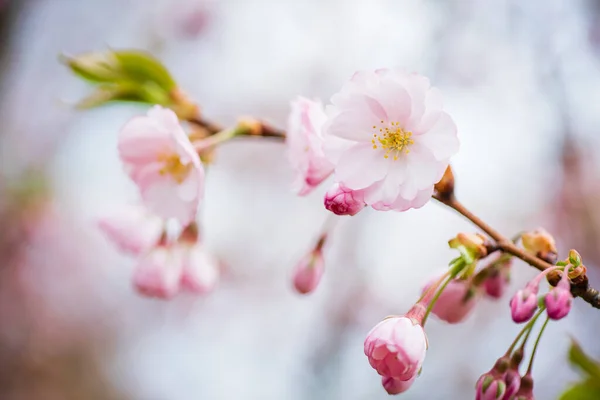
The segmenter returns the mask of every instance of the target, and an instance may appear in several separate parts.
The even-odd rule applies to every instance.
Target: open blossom
[[[462,322],[473,309],[476,303],[477,293],[470,293],[469,282],[459,279],[452,279],[437,300],[432,309],[432,313],[442,320],[452,324]],[[433,284],[439,280],[439,277],[436,277],[422,289],[424,294]]]
[[[295,191],[300,195],[306,195],[333,173],[333,165],[324,157],[323,150],[322,127],[326,117],[322,104],[318,101],[313,101],[299,96],[291,105],[292,109],[288,121],[287,139],[288,157],[290,162],[296,173],[296,180],[294,186]]]
[[[364,351],[368,358],[371,366],[381,375],[390,378],[407,381],[416,377],[421,367],[425,357],[427,346],[427,339],[423,327],[412,318],[405,316],[387,318],[375,326],[369,333],[364,343]]]
[[[335,166],[335,180],[351,190],[364,190],[364,203],[380,210],[393,210],[402,211],[423,206],[429,199],[437,182],[441,179],[449,163],[449,159],[458,151],[459,145],[456,126],[448,114],[443,111],[440,91],[430,86],[428,79],[416,74],[411,74],[395,69],[384,69],[371,72],[357,72],[331,100],[332,104],[327,110],[328,118],[324,126],[325,154]]]
[[[202,195],[204,182],[204,171],[199,157],[173,111],[155,105],[145,116],[138,116],[129,121],[120,131],[118,150],[126,171],[139,188],[146,206],[155,213],[164,218],[178,218],[182,224],[186,224],[194,218]]]
[[[164,222],[161,218],[149,212],[143,207],[133,207],[121,208],[110,215],[103,217],[98,220],[98,225],[105,235],[118,246],[121,251],[136,254],[144,253],[157,243],[163,229]]]

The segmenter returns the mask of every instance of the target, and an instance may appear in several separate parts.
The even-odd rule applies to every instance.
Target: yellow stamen
[[[170,174],[177,183],[182,183],[185,179],[192,168],[191,163],[186,165],[182,164],[179,155],[175,153],[171,153],[173,154],[168,154],[159,156],[159,161],[164,163],[164,167],[159,170],[160,175]]]
[[[392,127],[383,127],[378,129],[380,133],[373,133],[374,139],[372,139],[373,149],[378,149],[380,145],[385,151],[384,158],[388,159],[390,154],[392,154],[394,160],[398,160],[400,156],[403,152],[407,154],[410,152],[409,146],[415,143],[412,137],[412,132],[407,131],[400,127],[398,122],[393,121],[389,123]],[[377,126],[372,127],[377,131]],[[385,121],[381,121],[382,125]]]

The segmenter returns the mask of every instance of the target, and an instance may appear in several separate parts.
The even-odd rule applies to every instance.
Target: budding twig
[[[504,236],[489,225],[469,210],[453,196],[440,196],[434,193],[433,198],[437,200],[441,203],[455,210],[469,220],[489,236],[496,241],[497,246],[503,251],[512,255],[522,260],[537,269],[542,271],[555,266],[529,253],[515,245],[513,241]],[[571,289],[573,295],[581,298],[595,308],[600,309],[600,292],[589,286],[587,276],[584,275],[578,282],[573,282]],[[550,280],[551,285],[556,285],[559,280]]]

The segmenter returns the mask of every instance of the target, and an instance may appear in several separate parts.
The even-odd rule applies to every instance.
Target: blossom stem
[[[452,276],[448,276],[448,277],[442,284],[434,296],[429,303],[426,310],[424,317],[423,317],[421,325],[424,327],[428,317],[432,310],[435,304],[447,286],[453,278]]]
[[[257,131],[254,136],[284,140],[286,136],[285,132],[260,122],[257,127],[258,127]],[[214,123],[199,117],[195,117],[193,118],[187,119],[188,122],[204,129],[212,136],[215,135],[224,130],[222,127]]]
[[[244,134],[243,129],[239,129],[237,128],[227,129],[223,130],[213,135],[201,140],[194,143],[194,146],[197,151],[202,151],[215,146],[219,144],[229,140],[237,136]]]
[[[555,266],[531,254],[520,248],[511,240],[501,234],[469,210],[453,196],[449,197],[445,197],[434,194],[433,198],[456,211],[472,222],[489,236],[496,241],[497,246],[503,251],[512,255],[522,260],[537,269],[542,271]],[[587,277],[583,277],[581,286],[574,285],[571,290],[573,295],[581,298],[595,308],[600,309],[600,292],[587,284]],[[551,284],[556,285],[559,281],[553,282]]]
[[[511,345],[507,354],[511,354],[518,342],[518,339],[523,336],[524,333],[527,333],[520,347],[523,348],[529,339],[529,334],[530,336],[533,329],[533,327],[540,316],[546,311],[546,306],[539,308],[539,310],[527,324],[519,334],[516,339]]]
[[[533,327],[535,323],[540,316],[545,310],[545,307],[542,307],[530,321],[528,322],[517,336],[507,351],[507,355],[511,354],[518,343],[522,336],[526,333],[526,335],[522,343],[521,342],[521,347],[524,347],[527,342]]]
[[[547,317],[539,333],[533,348],[528,368],[526,374],[530,374],[532,369],[534,359],[540,340],[547,325],[550,319]]]

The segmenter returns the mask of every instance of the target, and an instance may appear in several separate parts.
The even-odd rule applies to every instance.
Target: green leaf
[[[112,101],[129,101],[167,106],[174,106],[174,100],[171,96],[176,84],[166,68],[155,58],[149,54],[141,51],[110,51],[89,53],[73,57],[62,56],[61,60],[78,76],[97,85],[96,90],[77,104],[78,108],[87,109],[99,106]]]
[[[114,51],[113,53],[120,65],[126,76],[132,80],[140,83],[155,82],[157,86],[168,92],[176,88],[176,83],[168,71],[166,67],[163,66],[161,62],[148,53],[133,50],[131,51]]]
[[[567,389],[560,397],[559,400],[596,400],[600,399],[600,389],[597,382],[595,383],[589,380],[584,382],[576,384]]]
[[[571,364],[577,367],[587,375],[597,381],[600,387],[600,365],[598,362],[586,355],[578,343],[573,340],[570,348],[568,357]]]

